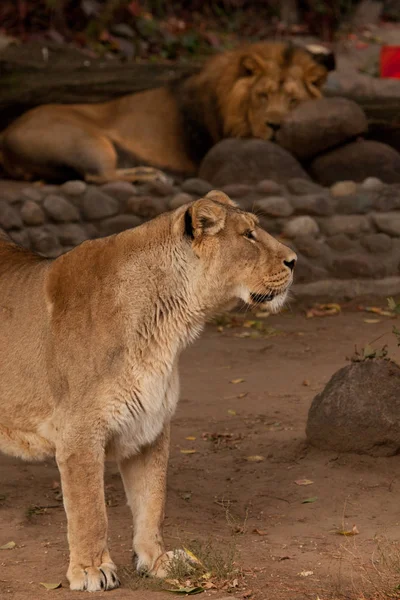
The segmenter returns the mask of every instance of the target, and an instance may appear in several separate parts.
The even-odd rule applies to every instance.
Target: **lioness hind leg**
[[[68,523],[68,537],[70,552],[70,563],[67,574],[71,589],[94,592],[108,590],[118,587],[120,583],[116,573],[116,568],[110,556],[107,546],[107,519],[104,496],[104,453],[101,448],[83,449],[65,445],[63,448],[57,448],[56,456],[61,477],[64,505],[66,511]]]
[[[161,557],[165,555],[162,534],[162,524],[164,516],[164,510],[166,490],[166,479],[169,450],[169,425],[167,425],[155,443],[147,447],[140,454],[118,462],[127,497],[128,503],[132,511],[134,531],[133,548],[137,558],[137,569],[140,573],[158,576],[165,576],[164,570],[161,574],[159,570]]]
[[[155,168],[142,166],[139,167],[116,169],[106,173],[97,174],[87,174],[85,177],[86,181],[96,183],[105,183],[111,181],[145,182],[152,181],[159,181],[163,182],[168,181],[168,177],[161,171]]]

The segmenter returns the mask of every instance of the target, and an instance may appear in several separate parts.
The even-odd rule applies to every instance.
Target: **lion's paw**
[[[120,582],[116,573],[116,566],[112,563],[104,563],[97,567],[91,566],[83,569],[79,568],[75,568],[68,576],[71,590],[93,592],[111,590],[120,586]]]
[[[164,578],[168,576],[170,571],[171,567],[173,567],[175,562],[185,563],[189,572],[191,569],[191,563],[193,562],[190,557],[185,550],[181,549],[177,549],[170,551],[164,552],[156,561],[153,567],[147,571],[148,575],[159,578]]]

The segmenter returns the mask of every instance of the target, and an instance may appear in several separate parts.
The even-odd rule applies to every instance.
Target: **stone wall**
[[[349,181],[336,183],[330,188],[325,188],[305,179],[288,179],[286,186],[266,179],[255,185],[231,184],[222,189],[244,209],[255,211],[265,229],[295,249],[299,256],[296,278],[297,289],[301,295],[318,294],[350,297],[358,293],[376,293],[391,294],[400,293],[400,184],[387,185],[374,178],[369,178],[360,184]],[[200,179],[188,179],[179,185],[157,182],[135,185],[124,182],[109,183],[99,187],[79,181],[70,181],[60,186],[20,184],[7,186],[7,182],[0,183],[0,225],[14,241],[45,256],[55,257],[86,240],[113,234],[135,226],[167,210],[173,209],[208,192],[212,187],[208,182]]]

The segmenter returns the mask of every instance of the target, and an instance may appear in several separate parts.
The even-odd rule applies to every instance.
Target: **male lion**
[[[104,497],[104,460],[106,455],[114,458],[118,463],[133,516],[134,530],[133,545],[139,570],[157,576],[165,576],[169,554],[164,552],[162,529],[169,441],[169,424],[179,398],[178,359],[184,347],[201,332],[207,315],[229,302],[239,298],[252,305],[260,304],[274,312],[282,306],[292,279],[296,255],[260,228],[254,215],[241,211],[223,193],[213,191],[205,197],[165,214],[137,228],[106,238],[86,242],[55,260],[46,259],[0,239],[0,302],[2,313],[0,328],[0,450],[23,459],[43,459],[55,456],[61,476],[64,504],[67,515],[70,563],[67,575],[71,589],[94,591],[111,589],[120,585],[107,546],[107,521]]]
[[[0,138],[3,167],[12,177],[30,179],[34,178],[61,179],[79,175],[88,180],[101,182],[119,179],[133,180],[155,176],[154,169],[133,168],[119,169],[118,159],[122,156],[129,166],[146,165],[184,175],[195,173],[203,157],[214,144],[226,137],[254,137],[267,140],[272,139],[286,114],[304,100],[321,97],[321,88],[333,63],[332,55],[328,54],[324,65],[317,62],[316,55],[304,49],[281,43],[260,42],[217,55],[209,60],[200,72],[163,87],[129,95],[102,104],[44,105],[30,110],[7,128]]]

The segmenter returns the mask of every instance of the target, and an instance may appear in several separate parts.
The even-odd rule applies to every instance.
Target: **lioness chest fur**
[[[262,304],[274,311],[282,305],[289,287],[296,258],[294,253],[259,228],[255,216],[240,210],[221,192],[211,192],[208,196],[119,235],[86,243],[53,261],[41,258],[8,242],[0,241],[0,304],[2,311],[0,330],[0,450],[27,459],[40,459],[55,455],[61,476],[64,504],[67,513],[70,562],[68,573],[71,589],[94,591],[116,587],[119,582],[107,546],[107,523],[104,500],[104,459],[107,454],[118,462],[134,521],[134,548],[139,569],[158,576],[165,575],[169,556],[164,550],[161,531],[168,455],[169,424],[179,397],[178,358],[185,345],[199,334],[208,315],[232,300],[241,299],[253,305]]]

